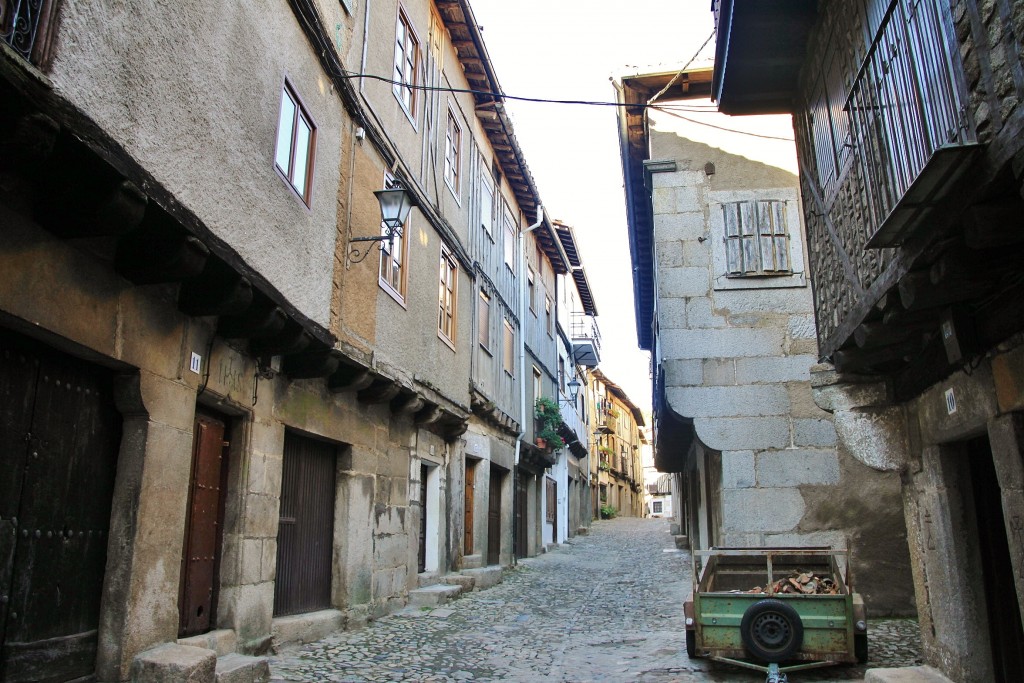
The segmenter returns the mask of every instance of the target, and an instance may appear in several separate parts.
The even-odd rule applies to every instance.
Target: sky
[[[634,0],[627,5],[601,0],[470,0],[504,94],[548,99],[615,101],[612,77],[678,69],[691,59],[714,29],[710,0]],[[637,342],[623,185],[617,133],[616,107],[514,102],[507,103],[518,140],[536,182],[548,216],[573,225],[595,300],[602,339],[601,371],[611,380],[622,387],[636,405],[647,411],[651,404],[649,353],[639,350]],[[666,115],[651,118],[660,127],[672,126],[697,139],[719,135],[718,147],[795,170],[795,159],[784,142],[728,134]],[[751,128],[755,123],[710,113],[685,112],[685,116],[724,127]],[[789,117],[771,117],[777,121],[757,124],[769,135],[792,138]],[[712,39],[695,65],[711,66],[714,46]]]

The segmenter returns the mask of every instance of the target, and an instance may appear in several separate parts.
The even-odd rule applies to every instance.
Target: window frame
[[[713,237],[709,240],[712,259],[713,289],[718,291],[742,289],[767,289],[803,287],[807,286],[805,267],[804,241],[798,187],[765,190],[732,190],[712,191],[708,193],[709,210],[708,219],[710,233]],[[790,271],[746,275],[730,274],[730,265],[727,250],[727,230],[724,206],[744,202],[772,202],[785,203],[784,220]]]
[[[442,244],[440,253],[439,270],[438,328],[438,337],[454,351],[457,329],[458,274],[459,270],[457,261],[448,249]]]
[[[549,295],[545,295],[545,326],[547,334],[550,338],[554,338],[554,303],[552,299]]]
[[[390,277],[385,277],[385,262],[392,264],[386,269],[390,275],[393,271],[394,255],[395,249],[388,250],[386,240],[381,241],[378,272],[378,285],[400,304],[405,308],[408,279],[408,266],[409,242],[405,237],[412,220],[411,212],[406,222],[397,233],[396,241],[398,258],[398,283],[393,283]],[[389,189],[395,186],[397,179],[389,172],[385,172],[383,185],[384,189]],[[381,235],[386,234],[387,228],[381,221]]]
[[[317,133],[318,128],[315,121],[299,95],[292,81],[286,75],[282,85],[274,147],[273,164],[276,173],[308,209],[312,207],[312,189],[315,164]],[[299,129],[298,123],[301,119],[309,129],[307,144],[303,190],[298,189],[295,182],[296,158],[295,153],[297,146]],[[291,126],[288,134],[287,169],[283,169],[280,164],[284,129],[286,125]],[[293,108],[290,122],[286,122],[284,105],[287,98]]]
[[[446,184],[457,202],[461,204],[462,156],[462,127],[459,123],[457,115],[450,102],[447,109],[448,115],[445,134],[444,172],[443,176]]]
[[[537,317],[536,303],[536,276],[532,267],[528,266],[527,269],[528,302],[529,310],[533,313],[534,317]]]
[[[479,176],[480,184],[480,225],[491,242],[495,242],[494,231],[494,223],[496,187],[485,159],[481,155],[480,160],[480,172]]]
[[[517,269],[516,264],[518,227],[516,219],[508,203],[502,198],[502,204],[501,219],[503,234],[503,254],[505,267],[507,267],[514,277],[517,273]]]
[[[481,348],[489,355],[493,355],[492,351],[491,318],[491,296],[481,287],[477,300],[478,322],[478,328],[477,341]]]
[[[515,377],[515,334],[513,325],[506,316],[503,320],[504,325],[503,332],[503,356],[502,363],[504,372],[511,377]]]
[[[422,54],[422,42],[405,7],[399,4],[397,13],[395,35],[392,79],[394,82],[392,88],[393,93],[412,125],[416,127],[416,117],[420,100],[418,87],[421,86]],[[408,60],[408,53],[411,49],[412,59]],[[406,74],[407,69],[412,72]]]

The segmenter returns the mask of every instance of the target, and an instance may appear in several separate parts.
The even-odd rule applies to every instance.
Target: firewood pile
[[[757,593],[819,595],[835,595],[839,593],[839,587],[832,578],[820,576],[810,572],[793,571],[789,577],[774,582],[770,587],[770,591],[763,587],[757,586],[745,592],[753,594]]]

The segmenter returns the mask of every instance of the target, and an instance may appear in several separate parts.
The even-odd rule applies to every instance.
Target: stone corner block
[[[213,650],[174,643],[166,643],[141,653],[134,658],[131,668],[131,682],[136,683],[214,683],[217,657]]]
[[[233,653],[220,657],[217,661],[216,670],[216,683],[267,683],[270,678],[269,660],[264,657],[256,657]]]

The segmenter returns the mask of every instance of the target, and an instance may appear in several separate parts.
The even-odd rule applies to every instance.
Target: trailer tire
[[[696,658],[696,644],[695,631],[691,630],[686,630],[685,634],[686,650],[687,654],[690,659]]]
[[[795,609],[781,600],[768,598],[754,603],[745,611],[741,620],[740,631],[741,640],[748,651],[754,658],[769,663],[776,663],[784,661],[795,655],[802,645],[803,635],[803,627],[801,619]]]

